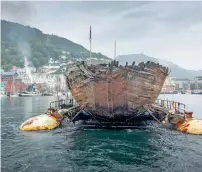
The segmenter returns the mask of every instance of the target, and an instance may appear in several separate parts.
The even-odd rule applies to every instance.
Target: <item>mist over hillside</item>
[[[41,30],[20,24],[7,21],[1,19],[1,60],[2,68],[6,71],[10,70],[12,66],[22,67],[24,66],[25,58],[27,58],[32,65],[37,68],[47,64],[50,59],[53,59],[54,61],[65,62],[79,60],[85,60],[89,59],[90,52],[85,48],[81,45],[71,41],[65,38],[54,35],[44,34]],[[110,60],[108,57],[100,53],[91,52],[93,60],[107,61]]]

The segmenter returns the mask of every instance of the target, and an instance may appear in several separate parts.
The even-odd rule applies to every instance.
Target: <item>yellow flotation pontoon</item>
[[[202,133],[202,120],[196,119],[192,117],[192,112],[185,112],[185,120],[179,120],[176,124],[175,126],[177,130],[178,130],[184,133],[194,134],[201,135]]]
[[[55,128],[59,126],[60,124],[60,120],[63,118],[62,115],[58,114],[53,110],[55,109],[49,109],[48,114],[44,114],[34,117],[31,118],[22,123],[19,128],[21,129],[19,130],[28,131],[45,130],[50,130]]]
[[[181,132],[191,134],[202,135],[202,120],[198,119],[192,117],[193,112],[184,112],[184,114],[178,114],[178,111],[176,109],[175,104],[173,104],[172,108],[169,113],[172,115],[176,115],[174,116],[176,117],[171,117],[170,122],[174,124],[176,129]]]

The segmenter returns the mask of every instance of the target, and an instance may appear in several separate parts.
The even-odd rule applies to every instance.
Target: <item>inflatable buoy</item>
[[[59,117],[52,116],[52,115],[43,114],[35,117],[33,117],[27,120],[23,123],[21,124],[20,129],[20,130],[27,131],[45,130],[50,130],[55,128],[59,126],[60,124],[59,120],[58,122]]]
[[[183,121],[185,122],[180,122],[176,124],[176,129],[184,133],[195,134],[202,134],[202,120],[198,120],[193,118],[193,119]]]
[[[182,119],[177,122],[176,124],[176,128],[177,130],[182,132],[185,133],[194,134],[198,134],[196,135],[202,134],[202,120],[197,119],[193,118],[192,117],[192,112],[185,112],[185,118],[183,121]]]

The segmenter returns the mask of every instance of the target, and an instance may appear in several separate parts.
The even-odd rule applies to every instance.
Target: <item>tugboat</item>
[[[46,92],[41,95],[43,96],[53,96],[53,93],[47,92]]]

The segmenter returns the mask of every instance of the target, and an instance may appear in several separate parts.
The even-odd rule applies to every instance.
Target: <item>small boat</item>
[[[12,94],[14,95],[10,95],[10,97],[18,97],[18,95],[16,94]]]
[[[53,93],[43,93],[42,96],[53,96]]]
[[[195,91],[192,91],[191,95],[192,94],[202,94],[202,91],[197,91],[199,90]]]
[[[8,92],[7,95],[9,97],[18,97],[18,94],[13,94],[15,93]]]
[[[161,91],[160,94],[182,94],[180,92],[176,91]]]
[[[188,90],[184,93],[187,94],[192,94],[192,91],[190,90]]]
[[[42,93],[32,92],[21,92],[17,94],[21,97],[27,97],[40,96],[42,95]]]

